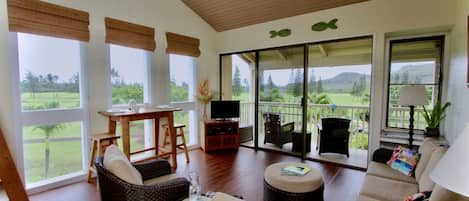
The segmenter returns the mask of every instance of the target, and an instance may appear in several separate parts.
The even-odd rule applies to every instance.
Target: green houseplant
[[[434,106],[433,110],[430,113],[423,105],[423,116],[427,124],[427,126],[425,132],[425,136],[428,137],[438,137],[440,134],[439,129],[439,125],[442,120],[446,117],[445,112],[445,111],[451,104],[452,103],[448,102],[443,105],[440,104],[442,103],[438,100]]]

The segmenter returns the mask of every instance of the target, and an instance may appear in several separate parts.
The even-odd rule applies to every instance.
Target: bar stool
[[[91,182],[92,173],[96,173],[96,172],[94,165],[94,161],[97,153],[99,157],[100,156],[103,156],[106,148],[114,143],[117,147],[117,140],[121,137],[114,134],[107,133],[103,133],[101,134],[97,134],[92,136],[91,139],[91,146],[89,164],[89,168],[87,176],[87,182]]]
[[[184,129],[187,126],[183,124],[175,124],[174,127],[176,131],[176,147],[177,149],[181,149],[185,152],[186,162],[189,163],[189,158],[188,151],[185,138]],[[166,124],[162,125],[162,126],[164,130],[165,135],[164,135],[162,148],[159,150],[163,153],[159,156],[161,157],[165,157],[169,155],[171,151],[167,150],[166,145],[170,145],[171,143],[170,139],[171,140],[169,128],[168,124]],[[181,143],[177,145],[177,138],[180,137],[181,139]]]

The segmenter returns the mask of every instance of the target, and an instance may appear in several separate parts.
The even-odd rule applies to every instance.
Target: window
[[[83,70],[81,60],[81,46],[79,41],[19,33],[16,35],[18,51],[18,58],[19,68],[14,70],[18,75],[18,79],[13,84],[19,88],[18,97],[21,103],[20,114],[20,122],[22,129],[24,172],[25,180],[27,188],[37,187],[54,181],[66,179],[75,175],[84,174],[85,160],[83,153],[85,145],[82,138],[87,124],[86,119],[86,110],[84,102],[84,95],[82,74]]]
[[[149,82],[148,73],[149,66],[147,61],[148,55],[145,50],[133,48],[110,44],[110,75],[112,90],[112,106],[119,108],[127,108],[129,101],[134,100],[139,104],[147,103],[151,102],[148,91],[149,91],[148,82]],[[154,138],[151,130],[152,126],[151,120],[147,120],[145,121],[135,121],[131,122],[130,126],[131,140],[130,138],[131,147],[131,151],[135,151],[150,147],[153,147],[149,139]],[[140,155],[133,155],[131,159],[137,159],[144,156],[149,153],[145,153]],[[121,133],[121,127],[118,125],[116,132],[119,136]]]
[[[146,64],[146,52],[143,50],[114,45],[110,45],[110,59],[111,69],[110,69],[112,89],[112,105],[127,105],[130,100],[135,100],[139,104],[144,104],[144,92]]]
[[[183,111],[174,113],[174,119],[175,123],[184,124],[186,125],[184,131],[186,139],[186,143],[189,145],[194,145],[198,143],[197,138],[197,134],[196,105],[195,99],[196,77],[195,60],[193,57],[171,54],[170,55],[170,64],[169,62],[170,70],[170,96],[171,104],[175,106],[183,109]]]
[[[388,99],[387,124],[387,128],[408,128],[409,107],[399,107],[399,91],[403,86],[416,85],[421,85],[426,87],[429,104],[424,107],[431,110],[433,105],[440,97],[442,74],[441,76],[442,69],[444,38],[442,35],[437,37],[419,38],[414,39],[394,40],[390,40],[390,60],[388,88]],[[423,106],[417,106],[415,116],[415,129],[425,129],[426,125],[421,113]]]

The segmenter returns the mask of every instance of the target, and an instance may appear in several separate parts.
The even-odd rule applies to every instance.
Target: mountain
[[[341,73],[334,77],[329,79],[322,80],[324,90],[327,92],[350,92],[352,89],[354,82],[358,82],[358,80],[364,76],[365,77],[366,85],[366,89],[369,89],[370,85],[370,81],[371,79],[370,75],[363,74],[351,72],[344,72],[346,73]]]
[[[408,84],[414,83],[418,83],[429,84],[434,83],[434,68],[435,70],[434,64],[412,65],[411,64],[402,67],[398,70],[391,73],[391,79],[392,83],[397,83],[401,84],[410,83]]]

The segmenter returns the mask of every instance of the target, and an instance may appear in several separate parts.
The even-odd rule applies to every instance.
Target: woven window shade
[[[148,27],[127,22],[119,20],[106,17],[105,19],[106,31],[106,43],[108,43],[120,45],[147,50],[150,51],[154,51],[156,47],[155,38],[155,32],[154,28]]]
[[[176,54],[190,56],[194,57],[198,57],[200,56],[200,52],[199,48],[200,40],[196,38],[186,36],[169,32],[166,32],[167,44],[166,53],[171,54]]]
[[[78,40],[88,42],[90,38],[89,27],[89,13],[78,10],[69,8],[37,0],[7,0],[8,12],[9,31],[14,32],[20,32],[64,38]]]

